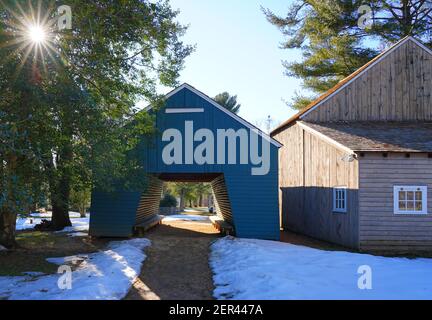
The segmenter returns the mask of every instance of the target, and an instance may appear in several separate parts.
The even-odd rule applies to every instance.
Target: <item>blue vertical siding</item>
[[[238,237],[278,240],[279,236],[278,175],[278,147],[271,143],[271,163],[269,175],[261,176],[251,176],[251,164],[221,165],[216,164],[210,165],[189,165],[185,164],[175,165],[165,165],[162,159],[162,150],[168,143],[162,141],[162,133],[167,129],[175,128],[184,134],[185,121],[194,121],[194,132],[203,128],[212,130],[215,136],[218,129],[250,129],[188,88],[184,88],[167,99],[165,108],[155,111],[157,132],[153,137],[144,139],[140,147],[140,152],[143,156],[144,166],[149,174],[190,173],[220,173],[224,175],[232,210],[234,225]],[[120,225],[122,230],[133,229],[133,218],[138,207],[140,195],[136,193],[127,196],[120,192],[116,201],[110,198],[110,194],[96,194],[93,198],[91,225],[95,235],[115,234]],[[204,108],[204,113],[183,113],[165,114],[166,108]],[[118,211],[109,208],[112,204],[118,205]],[[238,145],[237,150],[238,164],[240,157],[240,149]],[[125,209],[120,209],[121,202],[125,203]],[[194,146],[200,145],[197,141]],[[127,234],[123,231],[118,233]],[[215,149],[215,159],[217,154]]]
[[[128,237],[132,236],[133,228],[136,218],[136,214],[142,193],[140,192],[120,192],[105,193],[103,192],[93,192],[92,197],[90,226],[89,235],[97,237]]]

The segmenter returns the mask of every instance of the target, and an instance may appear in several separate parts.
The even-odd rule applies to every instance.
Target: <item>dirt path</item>
[[[208,263],[210,244],[220,236],[210,223],[174,221],[176,222],[167,222],[149,231],[146,237],[152,241],[152,246],[146,250],[147,258],[144,263],[141,274],[127,296],[126,300],[207,300],[212,299],[213,286],[212,273]]]

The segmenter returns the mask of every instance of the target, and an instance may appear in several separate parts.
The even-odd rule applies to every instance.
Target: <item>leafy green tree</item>
[[[33,195],[32,190],[36,190],[37,182],[35,178],[38,174],[37,163],[30,152],[21,146],[25,145],[29,142],[26,136],[13,124],[9,120],[9,116],[0,111],[0,115],[2,120],[0,124],[0,220],[0,244],[7,248],[12,248],[16,246],[15,238],[17,213],[28,213],[30,207],[33,202]]]
[[[237,96],[231,96],[228,92],[224,92],[222,93],[217,95],[214,99],[216,102],[228,110],[236,114],[238,114],[240,110],[241,106],[242,105],[237,103]]]
[[[177,199],[172,195],[168,193],[166,193],[160,202],[160,207],[177,207]]]
[[[0,50],[0,61],[10,60],[8,64],[0,64],[0,92],[2,92],[2,99],[0,99],[0,244],[8,248],[15,247],[15,234],[17,214],[28,214],[32,205],[42,198],[43,182],[43,177],[40,162],[40,158],[33,148],[33,138],[26,129],[32,126],[33,119],[41,117],[41,112],[32,102],[38,100],[41,93],[40,88],[21,78],[16,80],[12,88],[8,77],[13,75],[20,64],[19,60],[10,58],[4,50]],[[24,68],[23,73],[30,77],[30,70]],[[3,36],[0,32],[0,41]]]
[[[367,46],[369,40],[377,40],[383,44],[393,43],[408,35],[413,35],[432,46],[432,0],[399,1],[389,0],[375,0],[371,1],[357,0],[295,0],[285,16],[281,16],[268,9],[263,9],[268,21],[280,29],[285,38],[282,49],[300,49],[303,54],[303,62],[284,62],[287,76],[297,77],[302,80],[304,88],[311,92],[312,96],[296,95],[289,105],[296,109],[301,109],[311,102],[316,96],[326,91],[377,55],[379,50]],[[368,5],[372,14],[370,24],[366,23],[368,17],[364,5]]]
[[[212,192],[211,185],[207,183],[199,183],[195,184],[195,189],[194,191],[198,200],[198,206],[201,207],[203,206],[203,202],[204,198],[209,196]]]
[[[195,201],[196,197],[195,192],[194,194],[195,189],[193,188],[195,188],[193,183],[183,182],[176,182],[174,183],[169,183],[167,189],[170,193],[179,197],[180,198],[180,202],[179,206],[181,211],[185,210],[186,204],[188,201],[191,206],[191,201]]]
[[[0,242],[13,246],[14,238],[10,226],[16,217],[31,200],[27,195],[33,192],[33,181],[48,182],[53,209],[53,223],[55,230],[71,224],[68,215],[73,179],[91,180],[92,187],[111,190],[122,184],[131,188],[138,179],[128,182],[124,175],[140,172],[139,161],[129,156],[134,150],[140,136],[153,130],[153,121],[147,113],[136,114],[135,103],[140,99],[145,99],[158,106],[161,101],[155,89],[158,84],[174,86],[185,59],[192,51],[191,47],[183,44],[180,38],[186,29],[175,21],[177,14],[166,1],[125,0],[120,2],[111,0],[94,1],[72,0],[67,3],[72,7],[73,19],[73,29],[58,31],[55,25],[47,22],[51,18],[55,19],[52,9],[61,5],[62,1],[43,1],[33,0],[25,4],[14,1],[0,1],[0,89],[3,97],[0,105],[2,145],[1,149],[2,183],[0,209]],[[46,41],[36,44],[29,39],[26,25],[34,22],[39,10],[42,25],[46,30]]]
[[[86,216],[87,210],[90,206],[91,202],[91,188],[83,186],[77,185],[75,185],[71,190],[70,201],[70,207],[76,209],[80,214],[81,218],[85,218]]]
[[[180,209],[183,210],[188,202],[191,207],[196,206],[202,207],[203,203],[204,197],[211,195],[211,185],[207,183],[196,183],[178,182],[173,183],[168,183],[166,188],[166,192],[180,197]]]

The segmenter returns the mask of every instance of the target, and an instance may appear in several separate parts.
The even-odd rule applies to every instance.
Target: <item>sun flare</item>
[[[47,35],[45,30],[44,30],[42,26],[38,25],[32,25],[29,27],[28,34],[29,40],[34,43],[39,44],[40,44],[47,40],[46,39]]]
[[[0,45],[0,49],[7,48],[10,50],[9,59],[19,56],[21,61],[16,71],[17,75],[29,60],[34,64],[34,69],[46,71],[49,59],[56,67],[59,61],[58,56],[60,53],[56,45],[56,26],[58,21],[52,8],[48,7],[42,9],[42,2],[39,0],[37,8],[33,7],[30,1],[28,7],[22,7],[20,3],[16,2],[14,7],[6,7],[4,23],[5,27],[2,32],[5,39]]]

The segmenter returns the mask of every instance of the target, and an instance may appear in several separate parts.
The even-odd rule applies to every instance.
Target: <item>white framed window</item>
[[[394,214],[427,214],[427,186],[394,186]]]
[[[347,213],[347,187],[335,187],[333,190],[333,212],[338,213]]]

